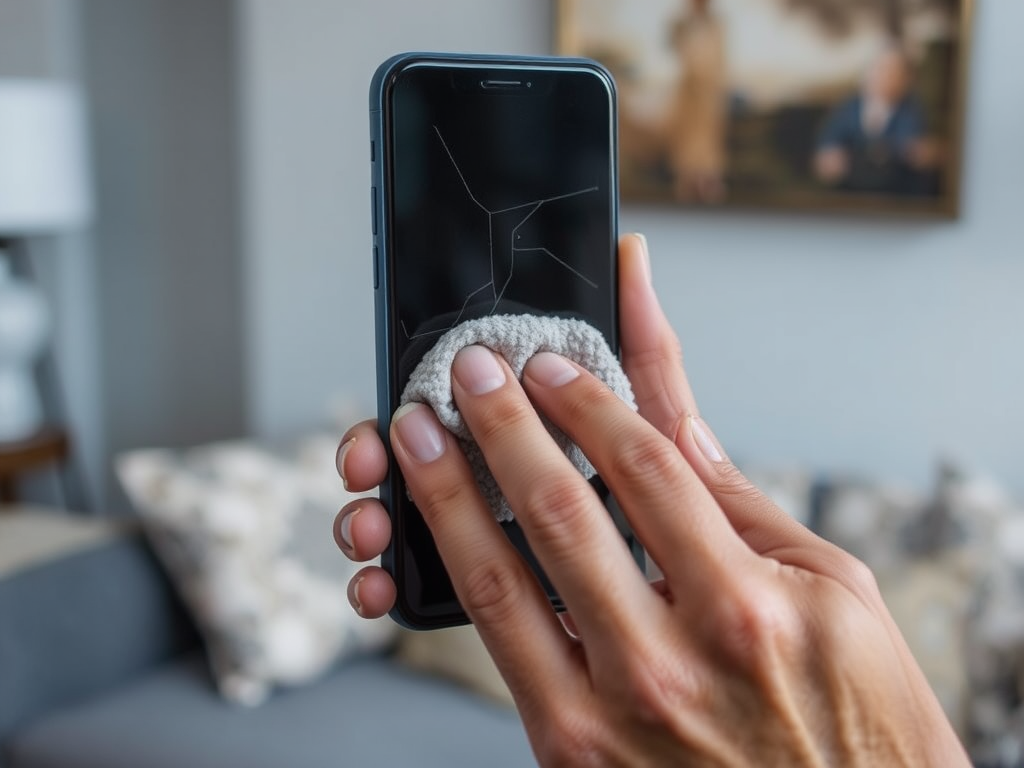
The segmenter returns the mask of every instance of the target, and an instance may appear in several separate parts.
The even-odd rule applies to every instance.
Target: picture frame
[[[605,65],[616,79],[619,93],[620,190],[624,202],[707,207],[858,212],[952,218],[958,216],[967,73],[974,0],[555,0],[555,49],[559,55],[592,57]]]

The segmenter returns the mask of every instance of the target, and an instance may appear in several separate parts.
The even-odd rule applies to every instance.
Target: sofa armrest
[[[108,520],[30,511],[0,514],[0,532],[9,556],[0,563],[0,746],[18,726],[51,709],[93,696],[152,666],[197,645],[197,635],[171,587],[137,528]],[[28,557],[12,557],[10,551],[18,533],[28,542],[52,542],[63,538],[68,544],[63,549],[46,545]]]

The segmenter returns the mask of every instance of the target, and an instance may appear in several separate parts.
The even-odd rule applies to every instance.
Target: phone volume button
[[[380,272],[379,267],[379,253],[377,245],[373,245],[373,280],[374,290],[377,290],[379,286],[379,276]]]
[[[375,185],[371,189],[371,204],[372,226],[372,234],[376,237],[378,229],[377,195]]]

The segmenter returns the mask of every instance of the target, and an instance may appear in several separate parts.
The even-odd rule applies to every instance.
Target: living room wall
[[[61,416],[73,434],[77,465],[88,499],[98,504],[106,471],[105,424],[102,412],[101,371],[97,315],[96,256],[88,230],[36,236],[30,243],[30,258],[37,282],[49,305],[52,331],[51,343],[61,390]],[[79,79],[81,55],[77,7],[64,0],[3,0],[0,4],[0,78],[50,78],[75,82]],[[19,485],[23,497],[47,503],[55,499],[52,473],[38,473]]]
[[[108,461],[123,451],[143,447],[184,447],[211,440],[239,437],[245,430],[241,264],[238,230],[238,181],[235,67],[235,4],[202,0],[89,0],[79,5],[83,77],[91,105],[98,214],[93,230],[99,295],[98,318],[101,338],[102,390]],[[123,499],[108,473],[109,506],[124,507]]]
[[[51,306],[54,326],[53,346],[79,467],[84,470],[88,500],[96,510],[119,512],[127,507],[111,474],[111,460],[120,452],[138,447],[183,446],[244,433],[241,261],[238,252],[235,73],[235,4],[200,0],[3,0],[0,4],[0,77],[39,77],[69,80],[82,87],[90,117],[95,217],[87,231],[32,239],[33,262]],[[46,504],[56,499],[42,474],[25,495]]]
[[[651,242],[655,283],[684,342],[690,373],[705,416],[733,456],[753,463],[809,466],[815,470],[857,472],[917,486],[928,484],[936,458],[948,456],[995,475],[1022,493],[1024,355],[1019,337],[1024,325],[1024,231],[1019,184],[1024,175],[1024,102],[1019,97],[1019,31],[1024,25],[1024,3],[978,3],[972,59],[962,213],[957,221],[929,222],[874,218],[623,208],[622,228],[644,230]],[[374,2],[241,0],[240,17],[247,340],[248,422],[254,433],[275,437],[324,419],[332,402],[349,399],[369,414],[373,403],[372,301],[368,224],[367,83],[378,61],[403,49],[486,50],[545,53],[551,39],[551,2],[453,0]]]
[[[183,445],[246,433],[280,439],[327,420],[340,405],[364,414],[373,411],[373,353],[368,220],[367,85],[376,63],[397,50],[421,48],[546,53],[552,36],[550,0],[389,1],[277,0],[5,0],[0,6],[0,75],[65,77],[86,82],[99,113],[98,219],[93,233],[46,239],[35,244],[41,282],[55,308],[55,344],[72,423],[96,506],[108,509],[109,459],[120,450],[147,445]],[[734,456],[753,462],[861,472],[915,485],[927,484],[935,458],[945,454],[990,472],[1024,494],[1020,459],[1024,426],[1024,355],[1019,350],[1024,310],[1017,294],[1024,281],[1019,179],[1024,178],[1024,104],[1019,97],[1016,30],[1024,23],[1024,4],[978,3],[972,60],[962,216],[952,223],[624,207],[622,227],[646,231],[653,250],[655,280],[685,345],[689,368],[707,419]]]

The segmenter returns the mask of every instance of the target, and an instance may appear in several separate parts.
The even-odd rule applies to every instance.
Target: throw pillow
[[[1024,509],[1005,489],[983,475],[949,464],[940,467],[933,493],[929,496],[904,489],[851,480],[833,482],[822,505],[822,533],[866,562],[874,571],[882,594],[909,647],[963,739],[974,762],[979,765],[1012,765],[1024,751],[1024,598]]]
[[[346,582],[358,569],[337,550],[331,534],[331,523],[339,508],[354,497],[345,492],[334,468],[335,439],[325,436],[306,439],[290,459],[245,442],[228,442],[199,447],[179,453],[168,450],[139,450],[118,457],[117,473],[155,549],[201,630],[217,687],[227,700],[252,707],[264,701],[276,685],[295,685],[312,680],[344,656],[387,645],[397,630],[387,618],[370,622],[355,615],[345,598]]]

